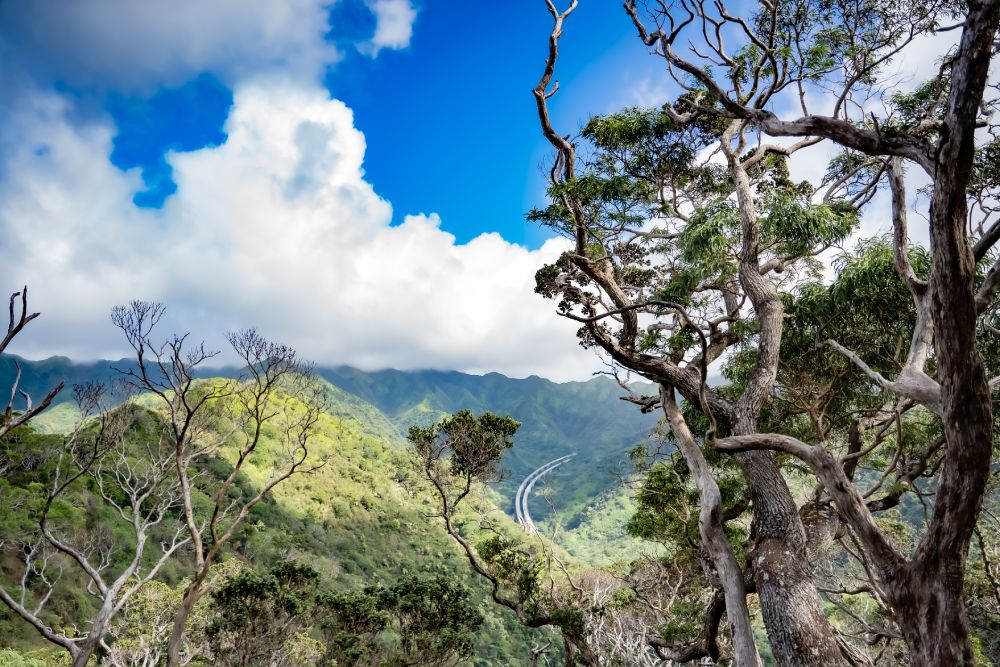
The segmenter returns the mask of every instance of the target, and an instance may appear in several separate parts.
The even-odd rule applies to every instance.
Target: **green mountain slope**
[[[496,487],[506,501],[505,510],[513,516],[513,497],[520,481],[538,466],[569,453],[579,454],[536,488],[548,487],[548,497],[531,503],[535,520],[546,520],[555,508],[565,526],[572,529],[585,520],[589,506],[615,488],[626,451],[646,437],[658,416],[642,414],[635,405],[620,400],[621,390],[610,378],[598,377],[585,382],[556,383],[535,376],[517,380],[495,373],[479,376],[450,371],[362,371],[348,366],[316,369],[323,378],[342,390],[335,404],[338,416],[353,417],[373,433],[389,440],[400,440],[412,424],[425,425],[463,409],[509,415],[523,423],[514,448],[505,455],[504,464],[510,475]],[[69,385],[90,381],[105,382],[118,376],[113,368],[129,368],[130,361],[75,363],[62,356],[34,362],[7,355],[0,357],[0,386],[9,386],[16,372],[15,361],[22,363],[22,385],[37,401],[61,379]],[[39,419],[40,429],[56,432],[72,422],[72,412],[61,406]],[[210,369],[212,376],[233,377],[239,373],[236,369]],[[70,387],[56,401],[61,404],[73,399]]]
[[[549,502],[532,502],[532,516],[544,520],[550,513],[550,505],[557,510],[568,527],[577,526],[588,506],[615,486],[618,480],[616,473],[625,463],[625,452],[646,437],[656,422],[658,416],[642,414],[635,405],[620,400],[621,390],[610,378],[600,377],[584,382],[555,383],[535,376],[523,379],[512,379],[496,373],[479,376],[455,372],[390,370],[366,372],[350,367],[318,369],[325,379],[377,406],[404,432],[412,424],[426,424],[462,409],[478,412],[488,411],[511,416],[522,422],[516,445],[503,460],[511,475],[497,489],[509,500],[507,510],[512,514],[514,493],[521,480],[534,469],[551,460],[575,452],[579,454],[559,469],[548,482]]]
[[[444,574],[473,590],[486,622],[476,641],[477,665],[525,664],[532,642],[547,636],[544,631],[528,631],[488,600],[488,589],[471,572],[437,519],[427,516],[435,509],[394,425],[376,408],[334,386],[327,386],[328,413],[323,415],[311,445],[312,456],[326,464],[311,474],[292,477],[257,506],[232,543],[229,556],[263,568],[289,556],[307,562],[321,572],[327,585],[340,589],[354,589],[379,582],[390,584],[404,574]],[[45,457],[28,457],[40,463],[16,467],[16,472],[0,479],[0,526],[14,534],[25,520],[23,504],[12,500],[38,492],[40,481],[46,477]],[[51,605],[55,624],[74,617],[75,611],[94,603],[82,592],[83,582],[67,578]],[[27,650],[42,645],[34,631],[0,607],[0,646]],[[93,492],[84,485],[74,491],[78,525],[103,524],[114,535],[113,517],[101,511]],[[261,457],[246,467],[237,484],[248,489],[255,488],[268,476],[280,446],[277,440],[267,440],[260,446]],[[217,476],[227,473],[234,453],[224,449],[205,466],[205,475]],[[187,572],[182,558],[162,570],[160,579],[175,587]],[[518,529],[482,495],[476,504],[512,533]],[[18,576],[17,561],[9,558],[0,562],[0,581],[9,584]],[[57,441],[55,436],[34,436],[31,447],[52,447]],[[7,442],[0,446],[25,448],[30,445]],[[139,404],[153,407],[156,402],[140,399]]]

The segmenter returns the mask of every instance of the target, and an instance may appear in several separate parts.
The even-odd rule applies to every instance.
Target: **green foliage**
[[[64,667],[70,664],[69,658],[64,652],[52,650],[33,651],[26,655],[11,649],[0,648],[0,667]]]
[[[679,256],[686,262],[699,267],[702,278],[720,272],[732,275],[734,271],[731,253],[740,225],[739,214],[736,208],[730,202],[724,201],[700,208],[693,213],[678,238]]]
[[[318,624],[326,650],[324,656],[324,660],[333,661],[337,665],[350,665],[361,664],[377,651],[377,638],[387,628],[389,621],[387,613],[380,608],[377,598],[365,591],[349,591],[343,592],[321,591],[316,598]]]
[[[1000,187],[1000,137],[994,137],[991,141],[977,147],[975,156],[971,187],[975,190]]]
[[[659,179],[689,177],[692,173],[698,147],[696,136],[676,126],[664,110],[630,107],[616,113],[591,118],[581,133],[584,138],[590,141],[598,153],[593,165],[610,168],[615,161],[621,162],[623,169],[607,169],[616,174],[609,179],[629,182],[633,185],[619,185],[622,193],[628,192],[649,198],[653,193],[647,188]],[[631,190],[640,184],[647,186],[645,190]],[[640,174],[643,178],[633,178]]]
[[[628,533],[636,537],[665,544],[674,560],[698,563],[701,556],[698,516],[698,493],[690,477],[690,473],[683,458],[675,452],[647,468],[636,498],[637,507],[627,524]],[[746,494],[745,483],[733,462],[710,449],[704,448],[705,457],[713,467],[722,498],[724,508],[741,505]],[[730,521],[724,527],[736,554],[742,554],[748,536],[744,526]]]
[[[828,414],[836,414],[852,407],[872,409],[882,403],[881,391],[842,354],[821,344],[829,338],[854,351],[873,369],[891,377],[898,371],[906,357],[916,316],[910,294],[896,274],[891,244],[885,239],[874,239],[859,244],[855,252],[842,254],[834,260],[838,275],[833,284],[807,283],[789,300],[781,351],[783,363],[779,373],[779,383],[789,389],[788,398],[805,404],[820,393],[824,393]],[[919,276],[926,276],[929,271],[929,258],[925,250],[915,247],[910,251],[910,262]],[[735,364],[725,372],[732,380],[740,377]]]
[[[510,586],[516,591],[517,599],[524,601],[531,601],[537,595],[541,564],[533,554],[523,548],[516,540],[498,535],[494,535],[476,545],[480,555],[496,577]]]
[[[436,451],[446,451],[449,456],[449,462],[453,474],[487,482],[492,481],[498,471],[500,461],[505,451],[513,446],[512,438],[521,425],[516,420],[487,413],[476,417],[466,409],[429,427],[412,426],[407,437],[416,447],[419,453],[431,455]]]
[[[841,201],[828,204],[814,204],[808,201],[809,193],[804,197],[787,189],[773,191],[768,198],[767,214],[760,219],[762,236],[773,252],[783,255],[807,254],[817,247],[828,246],[843,240],[852,232],[859,222],[858,211],[851,205]]]
[[[319,573],[310,566],[291,561],[276,564],[269,572],[262,574],[249,570],[234,576],[212,593],[215,615],[205,632],[215,660],[220,665],[268,664],[272,665],[297,664],[292,657],[297,654],[296,638],[309,623],[306,616],[311,609]]]
[[[568,607],[561,607],[551,611],[550,616],[555,626],[560,628],[564,635],[571,637],[581,637],[585,635],[586,629],[585,617],[580,610]]]
[[[633,488],[623,485],[609,491],[603,492],[587,504],[568,521],[561,521],[557,515],[540,524],[543,532],[554,535],[554,541],[577,561],[594,566],[610,566],[616,563],[632,561],[637,554],[648,553],[659,554],[663,551],[660,547],[632,535],[627,528],[630,518],[636,513],[638,505]],[[553,485],[562,484],[560,476],[552,481]]]
[[[699,601],[693,600],[680,600],[671,609],[673,618],[667,623],[658,628],[660,636],[666,641],[672,643],[680,643],[689,638],[697,635],[700,629],[697,619],[704,611]]]
[[[668,115],[661,110],[630,107],[617,113],[591,118],[582,131],[582,136],[593,142],[597,148],[608,151],[628,149],[636,149],[651,140],[662,141],[670,137],[677,128]],[[689,162],[693,157],[689,149],[683,154],[688,156],[686,160],[674,160],[678,162]]]
[[[898,131],[915,125],[924,120],[937,119],[943,115],[943,103],[947,96],[950,85],[948,80],[936,77],[923,83],[911,92],[895,92],[889,97],[891,114],[888,126]]]
[[[405,576],[390,586],[376,585],[353,591],[337,592],[316,588],[320,575],[309,566],[285,561],[264,574],[248,570],[226,581],[213,595],[216,614],[207,631],[213,663],[227,665],[376,665],[450,665],[474,655],[476,634],[485,619],[469,600],[470,592],[447,577]]]
[[[376,606],[391,619],[390,624],[399,638],[401,659],[400,665],[450,665],[453,660],[472,657],[474,648],[473,635],[483,624],[483,615],[468,601],[469,593],[465,588],[444,577],[424,579],[408,575],[391,587],[378,587],[366,589],[366,594],[374,598]]]

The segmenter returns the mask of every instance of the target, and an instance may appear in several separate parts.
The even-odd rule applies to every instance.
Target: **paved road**
[[[573,453],[553,460],[539,467],[529,474],[520,484],[515,495],[515,515],[518,522],[525,531],[531,533],[537,532],[537,527],[532,520],[528,508],[528,499],[536,482],[546,474],[573,458],[577,454]]]

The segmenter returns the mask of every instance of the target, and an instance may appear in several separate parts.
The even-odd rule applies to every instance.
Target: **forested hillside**
[[[533,0],[495,3],[416,0],[37,0],[0,3],[0,284],[9,296],[0,341],[0,667],[1000,667],[1000,0]]]
[[[326,407],[312,439],[310,459],[323,464],[315,471],[289,479],[255,507],[226,550],[224,568],[248,567],[263,573],[287,560],[306,564],[318,572],[318,584],[341,596],[377,585],[391,587],[408,575],[429,578],[440,575],[471,590],[470,604],[485,616],[472,637],[476,665],[522,664],[533,645],[548,636],[546,632],[525,630],[509,615],[487,602],[488,590],[471,572],[433,514],[433,504],[402,438],[374,407],[328,384],[323,397]],[[29,429],[7,436],[0,455],[7,472],[0,480],[0,522],[5,536],[32,533],[33,515],[25,509],[35,506],[51,480],[62,435],[33,434]],[[80,535],[94,530],[106,540],[128,542],[129,534],[102,503],[92,483],[75,488],[61,501],[55,521]],[[47,575],[54,583],[44,614],[45,621],[57,628],[92,615],[96,600],[82,593],[87,583],[71,567],[57,580],[51,566]],[[0,612],[0,632],[6,646],[55,664],[65,656],[45,646],[37,632],[5,607]],[[281,459],[279,435],[272,432],[260,445],[261,459],[243,469],[235,484],[240,493],[249,493],[269,476],[269,463]],[[143,441],[155,435],[159,418],[154,400],[141,397],[129,439],[134,456],[142,456]],[[163,567],[155,580],[179,592],[189,569],[183,550]],[[226,447],[204,462],[202,474],[208,479],[221,479],[231,468],[233,449]],[[502,530],[515,535],[517,528],[481,493],[473,504]],[[133,625],[119,624],[114,631],[115,637],[135,642],[150,630],[136,610]],[[0,574],[6,586],[17,590],[18,563],[0,562]],[[44,580],[28,579],[29,595],[44,595]],[[474,540],[478,523],[469,526]],[[164,539],[167,531],[159,530],[156,539]],[[196,502],[203,507],[208,500],[204,497]]]
[[[606,493],[615,493],[622,474],[629,472],[626,451],[645,440],[659,417],[641,412],[634,404],[619,400],[624,391],[612,380],[601,376],[585,382],[556,383],[536,376],[518,380],[495,373],[479,376],[456,372],[390,370],[367,372],[345,366],[316,369],[319,375],[344,392],[334,408],[337,414],[357,417],[360,423],[388,438],[401,439],[412,424],[427,425],[463,409],[509,415],[522,423],[515,448],[506,453],[502,465],[510,472],[495,488],[511,504],[516,488],[525,475],[546,462],[574,452],[579,454],[555,473],[547,489],[551,502],[537,502],[532,509],[537,519],[545,519],[555,506],[568,526],[576,526],[587,506]],[[60,380],[70,385],[85,382],[112,382],[119,374],[114,370],[131,368],[135,363],[129,360],[76,363],[62,356],[34,362],[7,356],[0,357],[0,383],[10,383],[16,373],[15,360],[22,365],[21,386],[32,395],[41,395]],[[36,422],[44,430],[65,429],[72,424],[71,392],[65,391],[56,400],[56,407]],[[203,370],[201,374],[234,378],[239,369],[220,368]],[[504,508],[513,516],[512,504]]]
[[[389,370],[366,373],[347,367],[319,370],[320,374],[332,383],[376,405],[404,431],[413,424],[425,425],[462,409],[508,415],[521,422],[516,447],[505,455],[503,463],[511,474],[497,486],[505,497],[512,499],[520,480],[535,468],[549,461],[574,452],[579,454],[558,470],[559,484],[551,484],[552,502],[572,523],[576,513],[603,493],[613,489],[627,465],[625,452],[644,441],[657,421],[658,415],[644,414],[633,404],[621,400],[623,390],[610,378],[598,377],[585,382],[556,383],[539,377],[512,379],[496,373],[479,376],[454,372]],[[547,503],[537,503],[537,516],[544,519],[548,512]]]

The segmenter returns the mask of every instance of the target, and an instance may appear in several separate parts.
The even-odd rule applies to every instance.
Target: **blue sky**
[[[384,51],[374,58],[354,48],[345,48],[343,59],[324,72],[323,83],[332,96],[343,101],[355,112],[355,123],[368,140],[364,167],[372,185],[400,211],[440,213],[444,227],[464,243],[482,232],[497,231],[508,240],[536,247],[547,233],[524,223],[523,212],[539,202],[545,186],[539,166],[548,156],[548,146],[540,138],[531,90],[538,78],[550,24],[544,3],[521,0],[502,6],[482,1],[463,3],[427,0],[418,5],[411,43],[404,49]],[[231,90],[208,72],[180,85],[143,94],[108,92],[103,103],[118,129],[111,161],[122,169],[141,167],[148,189],[135,196],[140,205],[156,208],[175,190],[164,156],[166,150],[188,151],[225,141],[223,127],[232,101]],[[557,119],[567,132],[577,129],[590,114],[606,112],[633,101],[642,86],[661,77],[656,60],[646,56],[620,6],[613,2],[585,2],[568,21],[560,72],[564,92],[556,105]],[[330,43],[360,43],[375,30],[375,17],[357,2],[342,2],[331,9]]]
[[[601,364],[576,344],[574,324],[556,317],[553,306],[532,293],[534,272],[562,252],[562,241],[524,222],[524,211],[545,201],[542,167],[550,153],[539,132],[531,90],[541,73],[551,21],[542,0],[447,2],[443,0],[212,0],[77,0],[37,0],[31,3],[0,3],[0,83],[8,94],[0,112],[0,276],[9,288],[29,284],[42,317],[16,351],[32,358],[62,353],[75,358],[115,357],[126,351],[106,317],[112,305],[134,298],[164,301],[171,316],[165,325],[220,345],[223,331],[253,325],[324,364],[347,363],[369,368],[445,368],[569,379],[586,377]],[[658,100],[665,77],[659,63],[645,52],[618,3],[585,0],[567,22],[558,74],[563,89],[552,103],[555,123],[564,132],[576,132],[591,114]]]
[[[431,0],[421,7],[410,48],[372,60],[354,55],[325,79],[332,94],[348,103],[356,112],[358,126],[368,137],[367,173],[388,198],[405,210],[440,212],[445,226],[463,241],[484,231],[498,231],[509,240],[536,245],[542,232],[524,223],[523,212],[537,203],[545,185],[539,165],[550,153],[540,137],[531,90],[539,77],[550,24],[543,3],[524,0],[500,4],[485,2],[451,3]],[[574,132],[590,114],[609,111],[627,100],[644,79],[653,79],[656,62],[644,54],[618,2],[584,2],[567,24],[559,73],[565,93],[554,103],[559,126]]]

